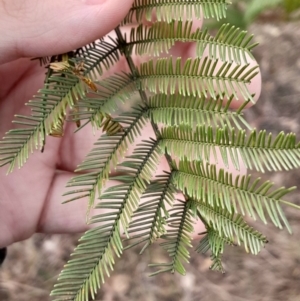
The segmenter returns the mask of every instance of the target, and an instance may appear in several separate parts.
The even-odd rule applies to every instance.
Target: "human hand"
[[[12,127],[11,122],[15,114],[24,114],[28,111],[24,105],[43,84],[45,70],[39,66],[37,62],[29,61],[29,57],[52,55],[69,51],[93,41],[106,34],[116,26],[126,14],[132,4],[132,0],[122,0],[122,11],[118,10],[119,0],[99,1],[99,5],[90,5],[86,3],[96,4],[96,0],[85,3],[73,0],[63,1],[42,1],[26,0],[20,3],[16,0],[0,0],[0,66],[0,75],[2,87],[0,93],[0,136]],[[11,175],[5,176],[5,168],[0,169],[0,227],[1,231],[0,240],[0,248],[14,242],[28,238],[35,232],[56,233],[64,233],[81,232],[86,230],[85,217],[87,202],[81,200],[61,206],[61,195],[68,180],[74,175],[73,171],[92,147],[95,138],[92,134],[90,128],[85,127],[74,136],[72,133],[74,129],[73,124],[67,124],[64,137],[60,139],[48,137],[44,154],[36,152],[21,170],[15,170]],[[178,56],[185,57],[193,56],[193,45],[184,46],[177,44],[172,51]],[[260,87],[260,76],[252,84],[251,92],[259,95]],[[114,71],[124,71],[124,60],[114,67]],[[143,136],[151,134],[148,127]],[[167,170],[165,162],[160,169]]]
[[[22,1],[14,0],[0,0],[0,77],[1,81],[0,96],[0,132],[1,138],[12,126],[11,122],[15,114],[26,114],[27,110],[24,105],[43,84],[46,69],[40,67],[38,61],[30,61],[29,57],[38,57],[67,52],[87,44],[103,36],[117,26],[125,16],[132,4],[133,0],[122,0],[122,10],[119,0],[88,0],[84,1],[74,0],[47,0],[43,1],[29,0]],[[87,146],[78,155],[73,138],[68,135],[61,139],[49,137],[44,154],[36,152],[23,168],[7,176],[5,168],[0,169],[0,248],[20,240],[26,239],[36,232],[64,233],[71,232],[79,232],[84,230],[86,203],[82,202],[73,203],[66,206],[61,206],[61,193],[75,166],[92,145],[93,136],[85,137],[79,133],[81,143]],[[66,151],[66,145],[73,146],[71,151],[68,146]],[[73,128],[67,129],[66,131],[73,131]],[[67,162],[63,161],[67,157]]]

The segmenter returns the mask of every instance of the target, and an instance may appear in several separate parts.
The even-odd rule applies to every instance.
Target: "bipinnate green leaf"
[[[40,60],[44,63],[50,63],[43,87],[27,105],[32,109],[30,116],[16,115],[14,123],[18,126],[8,132],[0,143],[0,166],[9,165],[9,173],[16,166],[21,167],[35,149],[44,150],[47,135],[62,137],[66,121],[76,122],[79,131],[90,122],[94,131],[101,129],[102,134],[91,151],[76,170],[76,175],[68,183],[67,202],[84,198],[89,200],[88,211],[93,208],[92,217],[88,221],[91,227],[81,238],[71,258],[65,266],[51,294],[58,301],[88,301],[95,298],[98,290],[113,269],[116,257],[120,257],[124,249],[142,244],[141,253],[150,245],[159,239],[163,239],[161,246],[168,252],[170,262],[151,264],[157,269],[152,275],[167,272],[185,274],[184,262],[189,262],[189,252],[195,220],[200,219],[206,227],[205,235],[196,248],[197,252],[211,251],[212,269],[223,272],[222,255],[226,245],[240,245],[253,254],[258,254],[267,241],[266,237],[247,223],[247,217],[273,223],[278,228],[285,227],[292,232],[281,206],[286,205],[299,209],[300,207],[282,199],[295,188],[275,188],[273,183],[246,175],[233,176],[227,169],[232,165],[239,171],[242,165],[249,169],[255,169],[262,172],[300,167],[299,145],[293,133],[280,133],[275,137],[265,131],[256,132],[244,119],[243,112],[249,102],[254,102],[254,96],[249,87],[259,70],[253,63],[252,49],[256,46],[252,35],[229,24],[223,25],[214,36],[207,29],[198,27],[193,23],[194,19],[212,18],[219,19],[224,18],[229,0],[134,0],[132,7],[121,24],[115,28],[116,37],[106,37],[79,49]],[[195,52],[192,58],[171,57],[168,53],[176,43],[188,48],[194,46]],[[156,170],[161,161],[164,155],[170,171],[155,177]],[[155,135],[153,139],[142,129],[147,120]],[[237,99],[241,104],[237,110],[230,109]],[[130,23],[133,23],[129,38],[125,33]],[[212,161],[225,165],[226,170],[213,165]],[[132,145],[134,150],[124,159],[125,154]],[[144,140],[139,144],[135,141],[142,135]],[[119,69],[121,73],[113,73],[112,67]],[[175,193],[183,199],[175,201]],[[105,70],[109,71],[107,78],[103,76]],[[110,171],[115,167],[116,174]]]

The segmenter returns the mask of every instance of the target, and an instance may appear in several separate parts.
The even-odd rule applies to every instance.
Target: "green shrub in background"
[[[234,25],[241,28],[246,28],[264,12],[267,10],[281,9],[281,18],[284,20],[299,19],[300,15],[298,11],[300,12],[300,0],[232,0],[232,5],[228,7],[227,15],[225,19],[223,19],[218,22],[209,24],[209,26],[214,28],[218,28],[221,24],[229,22]]]
[[[257,0],[252,0],[250,1],[249,0],[245,1],[247,4],[247,10],[246,10],[244,15],[244,19],[246,23],[247,24],[251,23],[257,16],[265,10],[267,9],[282,8],[285,19],[289,19],[292,18],[292,13],[293,13],[300,8],[300,0],[263,0],[265,1]]]
[[[280,2],[283,2],[284,7],[287,13],[293,13],[295,11],[300,9],[300,1],[298,0],[284,0]]]

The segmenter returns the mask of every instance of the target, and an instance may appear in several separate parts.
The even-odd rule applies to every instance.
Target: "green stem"
[[[129,66],[131,72],[135,79],[138,79],[140,76],[138,70],[135,65],[131,56],[128,52],[127,50],[127,46],[129,45],[124,38],[122,34],[119,26],[118,25],[115,29],[116,34],[118,39],[118,42],[120,46],[120,50],[123,54],[124,55]],[[142,89],[140,85],[139,86],[138,91],[144,105],[148,106],[148,98],[145,91]],[[153,129],[158,141],[159,134],[159,130],[157,124],[155,124],[151,119],[150,121]],[[165,156],[167,159],[171,171],[172,173],[172,159],[170,155],[165,152]]]

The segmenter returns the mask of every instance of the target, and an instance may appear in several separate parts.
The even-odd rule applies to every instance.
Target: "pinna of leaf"
[[[97,92],[97,88],[95,84],[91,79],[86,76],[82,74],[84,70],[84,61],[80,61],[77,65],[75,62],[73,68],[68,60],[67,61],[55,62],[51,62],[49,66],[50,69],[56,72],[69,73],[73,74],[86,84],[92,91]],[[118,132],[123,131],[123,127],[118,122],[114,121],[112,117],[106,113],[101,114],[103,120],[100,126],[103,132],[107,132],[108,136]],[[50,135],[54,137],[59,137],[60,139],[63,135],[63,130],[64,122],[66,118],[65,108],[61,111],[61,116],[58,117],[58,120],[55,125],[52,125],[52,129]],[[70,114],[75,117],[75,121],[78,128],[80,127],[80,121],[78,118],[78,109],[76,103]]]
[[[115,256],[119,257],[124,249],[143,243],[142,252],[156,240],[163,239],[161,245],[170,257],[169,262],[151,264],[158,269],[153,274],[168,272],[185,274],[184,262],[189,260],[194,221],[201,220],[206,227],[205,236],[200,238],[196,252],[211,251],[212,269],[223,272],[222,255],[226,245],[242,245],[248,253],[257,254],[267,241],[266,237],[248,224],[247,218],[258,219],[266,223],[271,221],[278,228],[291,229],[280,205],[285,204],[300,209],[282,198],[295,188],[275,188],[273,183],[241,174],[235,177],[227,168],[231,163],[239,172],[241,164],[260,171],[288,169],[300,167],[300,146],[293,133],[285,134],[281,133],[275,137],[265,131],[257,132],[244,120],[243,110],[248,102],[254,99],[249,87],[258,69],[248,64],[248,59],[255,44],[246,32],[227,24],[214,36],[200,28],[194,29],[191,22],[195,18],[224,18],[229,0],[196,1],[176,0],[135,0],[130,11],[122,23],[115,30],[117,38],[98,41],[77,51],[75,59],[51,62],[50,67],[55,73],[47,79],[44,87],[29,105],[32,109],[32,123],[25,123],[27,116],[17,116],[15,123],[28,126],[23,132],[28,136],[17,136],[19,140],[15,145],[15,137],[23,129],[13,130],[7,133],[0,147],[0,165],[10,164],[10,172],[16,164],[22,167],[33,148],[39,148],[44,137],[43,133],[51,135],[56,127],[61,134],[66,108],[78,107],[77,111],[70,114],[75,121],[88,123],[103,131],[93,148],[76,170],[77,175],[67,182],[66,202],[87,198],[95,213],[88,222],[95,226],[84,234],[61,274],[51,294],[59,300],[87,301],[96,297],[97,291],[113,268]],[[178,42],[196,44],[195,58],[173,58],[165,54]],[[114,74],[96,83],[96,79],[118,62],[123,56],[131,71]],[[138,102],[115,118],[111,117],[123,102],[128,101],[137,96]],[[154,139],[143,135],[143,142],[135,145],[147,123],[152,125],[155,135]],[[170,171],[154,175],[162,156],[167,157]],[[235,112],[230,109],[230,104],[239,93],[245,100]],[[140,67],[134,63],[134,50],[136,56],[149,55]],[[221,154],[218,163],[223,163],[226,168],[222,169],[211,162],[211,157],[217,158],[218,149]],[[122,34],[122,28],[131,24],[133,28],[129,37]],[[107,180],[118,181],[118,185],[103,189]],[[148,25],[143,24],[143,19],[150,21],[155,11],[158,20]],[[130,145],[134,145],[134,151],[120,162]],[[176,199],[176,192],[182,192],[185,201]],[[112,175],[111,168],[115,168],[117,173]],[[161,54],[166,57],[156,59]],[[123,240],[123,230],[127,236]]]

